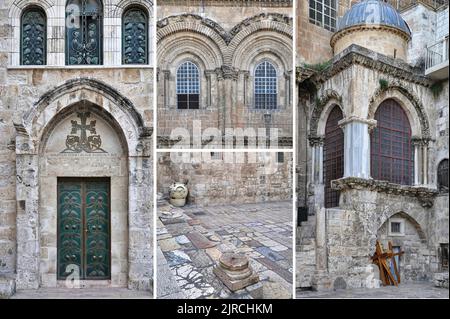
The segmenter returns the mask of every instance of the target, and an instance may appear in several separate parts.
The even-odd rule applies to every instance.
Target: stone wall
[[[187,182],[189,190],[188,203],[202,205],[215,205],[231,203],[237,204],[244,203],[256,203],[268,201],[280,201],[292,199],[292,155],[284,152],[284,163],[276,163],[276,158],[269,159],[267,154],[245,153],[238,153],[239,163],[230,163],[221,159],[233,154],[215,153],[213,162],[202,162],[200,158],[175,164],[168,153],[160,153],[158,160],[158,192],[168,197],[168,187],[174,182]],[[183,153],[189,160],[190,153]]]

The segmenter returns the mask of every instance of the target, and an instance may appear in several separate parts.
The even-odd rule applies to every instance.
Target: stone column
[[[39,158],[33,142],[22,124],[15,124],[17,134],[16,141],[16,183],[17,215],[16,219],[17,239],[17,266],[16,289],[38,289],[40,284],[39,280],[40,246],[39,215]]]
[[[414,151],[414,185],[416,186],[421,184],[421,178],[420,161],[422,149],[420,140],[416,139],[412,139],[412,143]]]
[[[222,119],[223,126],[221,130],[223,135],[225,134],[225,128],[231,128],[236,126],[232,122],[232,116],[235,110],[235,104],[236,100],[235,95],[235,91],[236,83],[238,79],[238,72],[234,69],[228,66],[222,66],[217,72],[220,88],[219,92],[222,99],[221,108]]]
[[[169,89],[170,75],[170,71],[168,70],[164,70],[162,71],[163,77],[163,95],[164,106],[165,108],[169,108],[170,104],[169,96]]]
[[[152,290],[153,266],[153,233],[152,229],[153,221],[153,201],[149,200],[153,195],[152,168],[151,147],[151,139],[149,135],[141,138],[134,155],[129,157],[129,227],[129,242],[128,261],[129,269],[128,288],[136,290]]]
[[[422,166],[423,172],[422,171],[423,177],[423,185],[428,185],[428,167],[429,141],[428,139],[423,139],[422,147],[423,157],[423,162]]]
[[[324,204],[324,195],[323,172],[323,147],[324,139],[323,137],[313,136],[314,137],[309,137],[309,141],[311,149],[311,180],[310,187],[314,195],[309,198],[309,206],[312,208],[309,212],[310,215],[314,215],[316,210],[314,207],[322,207]]]
[[[344,177],[349,177],[370,178],[370,135],[369,133],[371,129],[376,123],[376,121],[363,119],[354,117],[350,117],[339,122],[339,124],[344,131]]]

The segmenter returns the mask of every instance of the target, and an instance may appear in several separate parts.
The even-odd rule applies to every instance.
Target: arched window
[[[98,0],[68,0],[66,7],[66,65],[99,65],[103,63],[102,56],[103,11],[102,1]]]
[[[200,82],[199,69],[193,62],[187,61],[180,65],[177,71],[177,105],[178,109],[199,109]]]
[[[47,39],[46,35],[47,33],[46,16],[45,11],[38,7],[30,7],[23,12],[21,19],[21,65],[46,65],[46,45]]]
[[[375,119],[377,122],[377,126],[373,131],[371,135],[371,174],[372,178],[405,185],[411,185],[413,180],[413,169],[414,165],[411,138],[411,129],[408,118],[402,107],[394,99],[388,99],[381,103],[375,114]]]
[[[123,60],[123,64],[148,64],[148,15],[144,10],[138,7],[133,7],[126,10],[123,16],[122,23],[122,40]]]
[[[277,109],[277,73],[275,68],[269,61],[264,61],[257,66],[255,70],[255,109],[261,109],[270,110]]]
[[[325,130],[325,136],[323,152],[323,162],[325,190],[325,207],[330,208],[339,206],[339,191],[333,190],[331,187],[331,181],[338,179],[343,177],[344,165],[344,132],[338,124],[339,121],[343,119],[343,115],[339,106],[335,105],[331,111],[328,117]]]
[[[444,159],[439,163],[437,173],[437,178],[439,192],[448,193],[449,189],[449,172],[448,167],[449,161],[448,159]]]

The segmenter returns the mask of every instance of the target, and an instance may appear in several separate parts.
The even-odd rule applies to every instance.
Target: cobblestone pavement
[[[432,283],[406,283],[404,284],[400,284],[399,287],[389,286],[376,289],[351,289],[328,292],[297,291],[296,296],[298,299],[311,298],[317,298],[356,299],[403,299],[412,298],[416,299],[431,298],[449,298],[449,289],[434,287]]]
[[[18,290],[15,295],[12,296],[11,299],[153,299],[153,293],[141,291],[135,291],[124,288],[100,288],[78,289],[56,288],[42,288],[37,290]]]
[[[270,202],[259,204],[229,205],[208,207],[190,206],[177,209],[165,202],[158,205],[158,222],[157,226],[158,242],[158,298],[252,298],[248,290],[243,290],[233,293],[213,274],[213,268],[223,252],[245,253],[249,258],[251,266],[260,276],[264,298],[292,298],[292,202]]]

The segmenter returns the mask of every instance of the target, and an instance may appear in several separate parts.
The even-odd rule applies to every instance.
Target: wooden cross
[[[374,264],[378,266],[380,270],[380,278],[384,286],[389,285],[393,285],[397,286],[400,282],[400,274],[398,270],[398,266],[395,257],[403,255],[404,253],[403,251],[396,253],[393,252],[392,242],[389,241],[389,248],[385,253],[381,244],[377,239],[376,245],[376,249],[375,253],[371,258]],[[392,260],[394,270],[396,277],[395,279],[388,264],[389,260]]]

